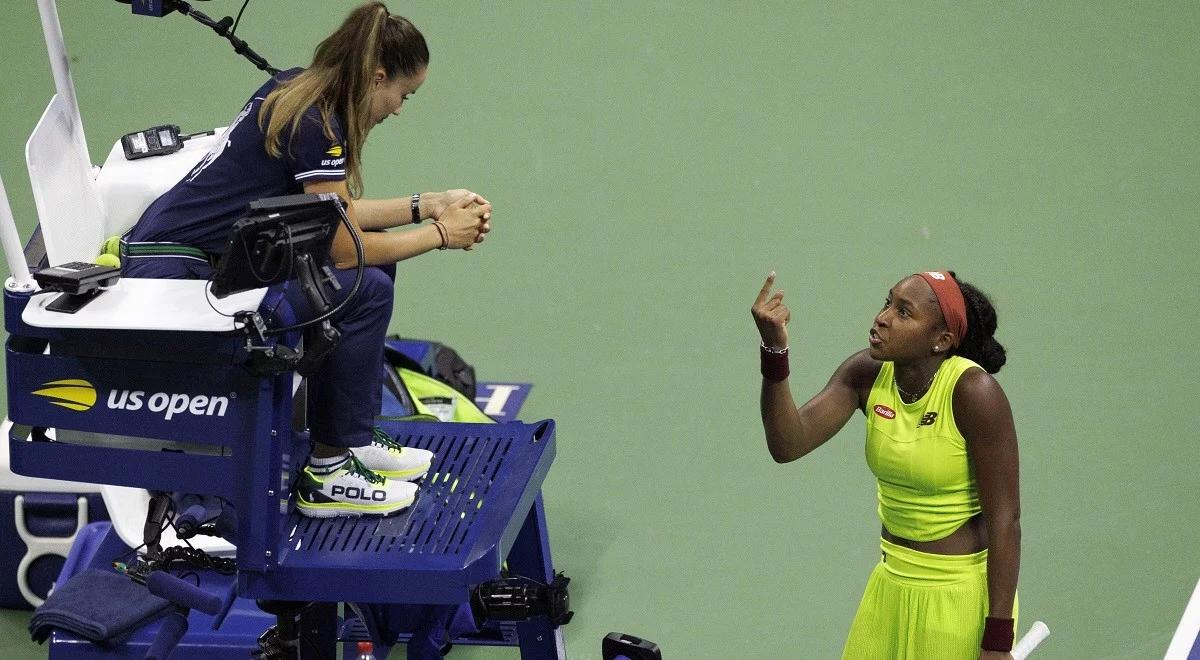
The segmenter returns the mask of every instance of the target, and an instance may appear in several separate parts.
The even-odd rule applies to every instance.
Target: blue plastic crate
[[[59,574],[77,532],[87,523],[109,519],[100,493],[30,492],[0,491],[0,607],[14,609],[30,609],[44,600]]]

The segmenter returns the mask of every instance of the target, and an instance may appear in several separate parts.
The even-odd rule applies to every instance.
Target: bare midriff
[[[886,540],[900,546],[927,553],[945,555],[964,555],[976,553],[988,547],[986,527],[983,522],[982,513],[971,518],[948,536],[941,539],[930,541],[914,541],[893,535],[885,528],[881,528],[881,536]]]

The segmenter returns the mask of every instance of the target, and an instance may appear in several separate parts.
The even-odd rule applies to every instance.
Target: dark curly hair
[[[989,373],[997,373],[1006,362],[1006,349],[993,337],[998,325],[996,312],[988,296],[972,285],[959,279],[953,270],[949,272],[957,282],[963,295],[967,312],[967,332],[965,337],[953,353],[974,361]]]

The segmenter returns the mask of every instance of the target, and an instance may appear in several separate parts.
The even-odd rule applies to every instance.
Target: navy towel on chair
[[[171,605],[168,601],[150,594],[147,588],[118,573],[96,569],[88,569],[70,578],[65,584],[57,585],[53,592],[31,617],[29,628],[33,640],[42,644],[56,628],[88,640],[107,645],[115,645],[146,623],[162,615]]]

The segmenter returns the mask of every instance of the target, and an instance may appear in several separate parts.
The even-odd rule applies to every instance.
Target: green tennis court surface
[[[1187,1],[1133,6],[1072,2],[1046,4],[584,3],[442,3],[413,0],[389,5],[422,28],[433,52],[428,81],[401,112],[372,135],[363,159],[368,197],[470,186],[496,205],[494,230],[480,251],[435,254],[401,264],[393,332],[443,340],[478,366],[480,376],[535,383],[524,418],[558,420],[558,455],[545,492],[555,563],[570,575],[575,619],[565,630],[571,658],[598,658],[600,639],[613,629],[652,639],[672,658],[837,658],[878,548],[873,482],[864,462],[861,420],[797,465],[774,466],[765,450],[758,415],[757,339],[748,309],[767,271],[775,268],[792,310],[792,384],[798,398],[816,392],[844,357],[864,346],[870,321],[892,283],[916,269],[950,267],[994,297],[1010,362],[998,376],[1013,405],[1022,454],[1022,631],[1036,616],[1055,631],[1033,658],[1154,658],[1166,653],[1194,587],[1200,555],[1191,521],[1200,514],[1195,485],[1195,391],[1200,182],[1200,53],[1194,45],[1200,7]],[[93,160],[99,161],[121,134],[169,122],[191,133],[227,124],[262,79],[225,44],[184,18],[140,19],[116,2],[60,2],[59,8]],[[36,223],[22,147],[53,90],[34,2],[5,8],[0,172],[25,235]],[[302,65],[348,4],[252,0],[237,33],[277,66]],[[0,615],[0,656],[17,660],[46,656],[24,634],[25,612]],[[235,14],[241,2],[217,0],[199,6],[209,15]],[[505,650],[455,649],[453,658],[516,657]]]

